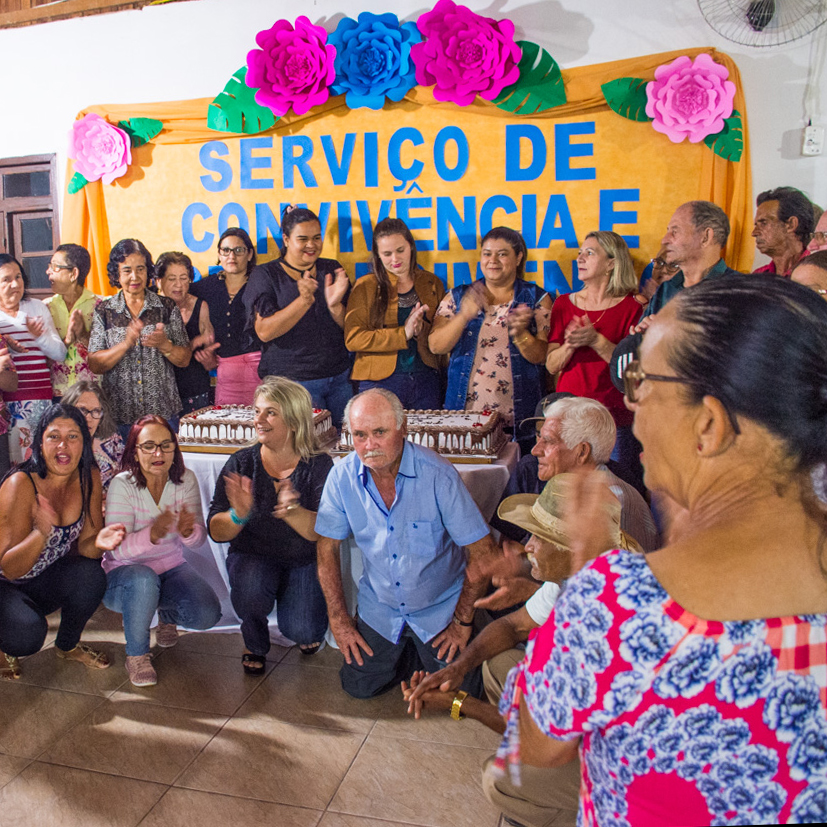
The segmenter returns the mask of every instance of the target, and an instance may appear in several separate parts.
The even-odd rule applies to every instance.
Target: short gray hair
[[[370,394],[375,394],[384,398],[390,405],[395,416],[397,429],[403,428],[406,418],[405,412],[399,399],[394,393],[384,388],[378,387],[366,390],[352,397],[346,404],[343,415],[343,422],[348,431],[352,431],[350,421],[350,415],[353,404],[358,400]]]
[[[712,202],[700,200],[688,202],[692,217],[692,222],[698,233],[710,228],[713,232],[713,240],[722,247],[726,245],[731,229],[729,220],[724,210]]]
[[[567,448],[571,449],[580,443],[587,442],[591,447],[592,457],[597,464],[604,464],[609,460],[616,441],[616,425],[608,409],[598,401],[584,397],[562,398],[553,403],[546,412],[546,417],[558,419],[560,423],[560,436]]]

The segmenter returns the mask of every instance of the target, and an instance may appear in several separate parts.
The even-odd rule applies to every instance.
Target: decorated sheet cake
[[[249,406],[235,405],[222,405],[203,408],[181,417],[179,428],[179,441],[185,450],[193,446],[210,446],[214,449],[226,448],[228,453],[238,448],[253,442],[256,438],[253,407]],[[316,437],[322,445],[335,439],[336,432],[333,427],[330,411],[321,409],[314,409],[314,426]]]

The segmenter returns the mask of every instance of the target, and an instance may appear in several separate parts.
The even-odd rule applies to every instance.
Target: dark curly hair
[[[119,264],[125,261],[127,257],[133,254],[139,254],[144,257],[147,269],[147,286],[151,283],[155,276],[155,269],[153,263],[152,255],[141,241],[137,239],[122,239],[114,245],[111,251],[107,265],[107,273],[110,284],[114,287],[119,288],[120,284]]]

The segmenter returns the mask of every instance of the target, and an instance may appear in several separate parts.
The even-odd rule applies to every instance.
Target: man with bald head
[[[827,210],[820,217],[816,225],[807,248],[810,253],[821,251],[827,251]]]
[[[355,396],[346,406],[344,417],[356,450],[332,468],[325,485],[316,521],[319,579],[327,601],[330,627],[345,660],[340,673],[343,689],[356,698],[370,698],[396,686],[419,668],[433,673],[452,660],[470,639],[475,603],[488,582],[480,563],[497,552],[487,525],[452,464],[428,448],[408,442],[404,410],[395,394],[378,387]],[[364,569],[358,588],[358,613],[352,618],[345,603],[340,561],[340,543],[352,534],[361,551]],[[470,675],[466,688],[479,690],[479,675]]]

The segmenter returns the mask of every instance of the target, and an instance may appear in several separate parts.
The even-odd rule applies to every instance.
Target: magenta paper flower
[[[109,123],[98,114],[90,113],[75,121],[69,135],[68,156],[74,160],[74,169],[88,181],[102,180],[106,185],[124,175],[131,162],[131,140],[125,131]]]
[[[436,100],[451,101],[462,106],[470,105],[478,95],[487,100],[494,100],[504,88],[518,81],[521,50],[514,42],[514,25],[508,20],[498,21],[480,16],[464,6],[458,6],[451,0],[440,0],[433,10],[420,16],[417,25],[425,40],[412,46],[411,55],[416,68],[416,82],[424,86],[435,86],[433,93]]]
[[[327,33],[323,27],[314,26],[306,16],[299,16],[294,27],[288,20],[278,20],[270,29],[261,31],[256,35],[256,42],[261,48],[248,52],[246,82],[249,87],[258,89],[255,95],[256,102],[271,109],[277,117],[282,117],[292,108],[296,115],[303,115],[314,107],[327,101],[330,94],[328,86],[334,82],[336,49],[334,45],[326,45]]]
[[[735,84],[727,80],[729,73],[727,68],[713,61],[709,54],[701,53],[693,62],[687,55],[656,68],[654,81],[647,84],[646,89],[647,96],[646,115],[654,119],[653,124],[654,129],[668,136],[671,141],[678,143],[688,137],[691,143],[698,143],[708,136],[719,133],[724,127],[724,120],[732,114],[734,97],[736,89]]]

